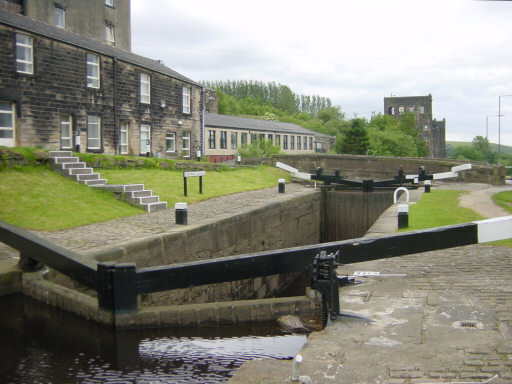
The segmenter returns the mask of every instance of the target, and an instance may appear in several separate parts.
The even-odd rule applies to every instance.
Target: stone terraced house
[[[0,7],[0,145],[40,147],[47,149],[78,149],[89,152],[112,154],[127,154],[176,158],[194,157],[202,142],[202,86],[159,62],[130,52],[130,39],[121,39],[123,28],[114,29],[114,21],[123,17],[113,15],[111,23],[100,14],[101,22],[96,23],[101,32],[96,36],[78,29],[73,33],[72,22],[80,24],[79,16],[83,14],[83,1],[67,0],[58,3],[40,0],[33,14],[44,21],[38,21],[24,15],[34,1],[1,0]],[[129,0],[87,0],[92,13],[104,6],[108,15],[118,10],[129,17]],[[73,14],[74,6],[82,8]],[[52,10],[43,12],[44,6]]]

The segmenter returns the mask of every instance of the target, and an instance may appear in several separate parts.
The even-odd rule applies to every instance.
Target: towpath
[[[342,311],[358,315],[356,317],[340,316],[322,331],[312,333],[301,352],[303,360],[298,374],[302,383],[373,384],[484,383],[512,383],[512,249],[493,245],[473,245],[343,266],[337,272],[351,275],[358,271],[368,271],[397,276],[361,278],[361,284],[340,288],[340,302]],[[229,383],[276,383],[291,382],[292,362],[259,358],[244,364]],[[474,209],[486,217],[504,216],[509,214],[493,204],[490,195],[505,190],[511,190],[510,186],[494,187],[481,184],[437,183],[437,188],[468,190],[461,200],[463,205]],[[396,204],[383,214],[373,228],[373,235],[396,232]],[[412,194],[411,200],[419,198],[419,194]]]

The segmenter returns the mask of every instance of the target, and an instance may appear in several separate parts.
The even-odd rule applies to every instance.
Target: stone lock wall
[[[270,204],[263,208],[231,217],[221,218],[210,224],[198,226],[189,225],[184,227],[173,228],[170,233],[122,244],[118,247],[90,253],[99,261],[135,262],[138,268],[209,259],[227,256],[312,244],[320,242],[321,193],[315,193],[276,203]],[[276,296],[293,282],[299,274],[290,273],[229,282],[150,294],[141,297],[142,306],[189,304],[238,300],[257,299]]]

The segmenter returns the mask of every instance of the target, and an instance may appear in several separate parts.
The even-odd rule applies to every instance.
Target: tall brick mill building
[[[446,158],[445,141],[445,127],[446,123],[445,119],[438,121],[433,119],[432,104],[432,94],[425,96],[389,97],[384,97],[384,113],[397,118],[401,115],[407,112],[415,114],[415,126],[419,133],[420,139],[424,140],[429,151],[429,157],[438,158]]]
[[[130,52],[130,0],[63,0],[56,2],[45,0],[1,0],[0,5],[0,145],[41,147],[48,149],[72,149],[79,145],[81,151],[114,154],[152,155],[164,157],[195,157],[196,150],[201,148],[203,89],[199,84],[156,61]]]

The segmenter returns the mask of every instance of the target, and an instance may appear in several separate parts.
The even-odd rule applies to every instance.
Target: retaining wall
[[[321,194],[318,192],[276,203],[269,204],[262,208],[230,217],[221,218],[209,224],[201,225],[176,226],[165,234],[127,242],[116,247],[87,253],[99,261],[135,262],[138,268],[209,259],[227,256],[320,243]],[[290,286],[299,274],[290,273],[222,283],[155,293],[141,296],[141,306],[153,306],[187,304],[268,298],[277,296],[283,290]]]

